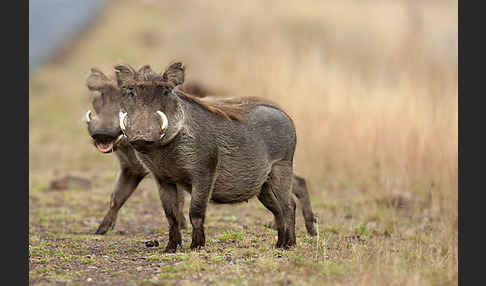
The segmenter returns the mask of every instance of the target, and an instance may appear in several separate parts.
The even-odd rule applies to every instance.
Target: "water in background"
[[[97,13],[103,8],[107,1],[97,0],[67,1],[68,0],[29,0],[29,74],[48,60],[58,48],[71,39],[96,17]]]

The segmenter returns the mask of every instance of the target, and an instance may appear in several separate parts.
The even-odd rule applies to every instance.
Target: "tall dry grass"
[[[323,187],[330,192],[350,188],[376,196],[393,192],[406,193],[420,200],[430,200],[434,210],[457,217],[458,112],[457,65],[457,3],[450,1],[421,3],[413,1],[302,1],[296,2],[262,1],[188,1],[176,2],[141,1],[110,8],[100,21],[97,29],[84,37],[83,46],[74,48],[70,57],[53,68],[51,74],[62,86],[62,77],[76,76],[78,87],[71,87],[71,100],[85,103],[79,108],[73,107],[74,114],[82,114],[89,101],[83,88],[85,74],[95,64],[108,72],[115,63],[124,62],[138,66],[148,63],[159,70],[174,59],[185,60],[187,67],[187,81],[195,80],[227,90],[232,95],[251,95],[267,97],[280,103],[292,116],[297,127],[298,143],[295,159],[295,171],[309,178],[313,197],[319,196]]]

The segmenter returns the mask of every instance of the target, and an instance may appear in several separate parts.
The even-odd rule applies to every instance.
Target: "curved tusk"
[[[88,110],[85,116],[86,123],[89,123],[91,120],[91,110]]]
[[[162,112],[160,111],[155,112],[161,117],[162,121],[161,128],[162,132],[161,139],[165,134],[165,132],[168,126],[168,119],[166,115]]]
[[[126,129],[125,123],[125,119],[127,115],[126,111],[125,113],[121,111],[120,110],[119,115],[120,127],[124,134]]]
[[[119,140],[120,142],[121,140],[125,135],[124,134],[120,134],[116,140],[115,140],[114,144],[118,144]]]

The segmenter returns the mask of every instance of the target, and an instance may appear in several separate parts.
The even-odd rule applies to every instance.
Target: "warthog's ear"
[[[137,74],[137,78],[140,80],[148,80],[152,78],[155,74],[152,70],[150,66],[151,65],[144,65],[138,70]]]
[[[109,80],[99,69],[93,67],[92,69],[91,67],[91,72],[86,81],[86,84],[90,90],[97,90],[103,87]]]
[[[119,87],[122,87],[131,81],[136,80],[137,74],[137,73],[131,66],[127,65],[118,65],[114,67],[116,73],[117,83]]]
[[[162,76],[162,79],[173,86],[174,87],[180,85],[184,83],[185,73],[185,68],[183,63],[181,62],[175,62],[168,66],[164,72]]]

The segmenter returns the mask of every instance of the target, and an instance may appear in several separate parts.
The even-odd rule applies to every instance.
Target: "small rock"
[[[145,243],[146,247],[154,247],[155,245],[154,241],[146,241]]]
[[[77,187],[83,189],[91,189],[92,183],[91,185],[91,181],[85,178],[79,176],[69,175],[63,175],[65,176],[60,176],[53,179],[50,183],[48,190],[64,190]]]
[[[88,279],[85,281],[90,282],[94,279],[90,278],[86,278]]]
[[[143,267],[141,266],[139,266],[137,267],[136,268],[137,271],[142,271],[143,269]]]

